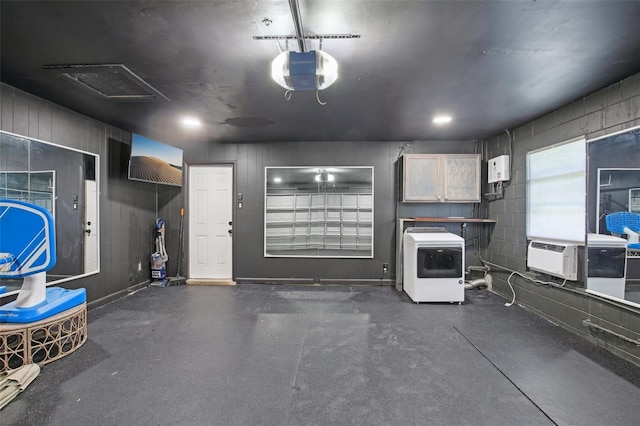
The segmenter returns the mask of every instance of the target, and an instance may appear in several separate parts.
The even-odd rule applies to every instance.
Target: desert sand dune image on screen
[[[161,183],[175,185],[182,185],[182,169],[157,158],[146,156],[135,156],[131,158],[130,169],[130,179],[134,179]]]

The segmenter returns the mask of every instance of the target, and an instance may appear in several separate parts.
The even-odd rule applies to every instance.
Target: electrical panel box
[[[506,181],[510,180],[509,171],[509,155],[502,155],[497,157],[493,158],[488,161],[488,183],[492,183]]]

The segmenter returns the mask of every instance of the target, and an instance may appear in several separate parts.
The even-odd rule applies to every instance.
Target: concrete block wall
[[[512,175],[510,183],[505,189],[503,199],[488,201],[488,217],[497,221],[484,255],[485,260],[519,272],[526,272],[526,156],[527,152],[583,136],[588,140],[640,125],[640,73],[584,97],[511,131],[512,145],[507,131],[487,140],[488,159],[503,154],[512,155]],[[640,345],[628,341],[620,336],[638,341],[640,337],[640,309],[635,307],[589,294],[584,291],[584,283],[568,284],[563,288],[539,285],[515,276],[511,280],[517,303],[580,335],[634,363],[640,365]],[[494,291],[511,300],[513,293],[507,282],[509,272],[492,271]],[[604,332],[599,328],[585,324],[585,320],[614,333]]]

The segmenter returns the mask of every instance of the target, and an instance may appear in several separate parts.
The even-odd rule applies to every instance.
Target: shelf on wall
[[[416,222],[423,222],[446,223],[496,223],[496,221],[492,219],[473,218],[455,217],[413,217],[409,218],[399,218],[405,220],[412,220]]]

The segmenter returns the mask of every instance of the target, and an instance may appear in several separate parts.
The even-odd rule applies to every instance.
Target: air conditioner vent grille
[[[532,270],[568,280],[578,280],[578,248],[577,244],[567,243],[569,244],[558,244],[546,241],[533,241],[529,244],[527,256],[527,267]]]
[[[562,253],[565,250],[566,246],[564,245],[558,245],[550,243],[535,241],[531,243],[531,247],[533,248]]]
[[[132,71],[122,64],[71,64],[67,65],[44,65],[45,69],[56,71],[77,85],[107,99],[117,101],[138,101],[169,100],[168,98]]]

